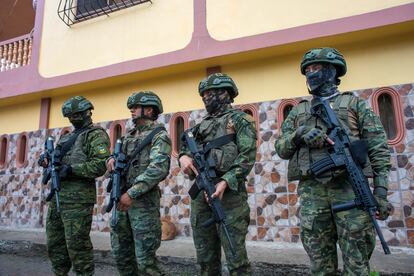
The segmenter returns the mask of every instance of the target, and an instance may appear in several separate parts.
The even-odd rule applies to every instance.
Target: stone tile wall
[[[287,182],[287,161],[280,159],[274,151],[274,143],[279,134],[277,110],[281,100],[251,104],[257,109],[256,119],[259,125],[259,140],[256,164],[247,179],[248,201],[250,208],[250,223],[247,240],[299,242],[299,219],[298,214],[299,200],[297,194],[297,182]],[[9,135],[8,161],[5,168],[0,170],[0,226],[34,228],[39,228],[45,225],[47,206],[44,202],[49,190],[41,184],[41,169],[37,167],[36,160],[42,151],[46,129],[28,133],[28,161],[26,167],[16,168],[16,144],[19,134]],[[404,126],[404,137],[401,143],[390,147],[393,167],[389,177],[390,185],[388,198],[395,210],[388,220],[380,223],[385,237],[390,245],[414,247],[414,97],[413,83],[390,87],[398,92],[401,101]],[[162,191],[161,206],[161,216],[176,224],[178,236],[191,236],[191,229],[189,220],[190,212],[190,199],[187,192],[191,185],[189,179],[180,172],[176,159],[172,158],[170,174],[160,185]],[[107,179],[100,178],[96,180],[97,190],[97,203],[94,210],[93,231],[109,231],[110,214],[106,213],[104,209],[108,201],[106,190]],[[197,110],[190,113],[189,123],[191,127],[199,122],[204,115],[204,111]],[[374,89],[353,91],[370,102]],[[169,129],[172,114],[164,114],[158,119]],[[50,135],[59,138],[63,129],[53,129],[48,131]],[[104,122],[98,124],[109,131],[110,122]],[[125,120],[127,129],[131,128],[131,121]]]

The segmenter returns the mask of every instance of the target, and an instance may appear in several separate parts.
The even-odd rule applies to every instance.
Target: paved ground
[[[0,227],[0,275],[28,275],[32,276],[39,275],[50,275],[50,265],[46,257],[45,234],[43,230],[19,230]],[[300,244],[273,242],[248,242],[247,246],[249,257],[253,265],[254,275],[306,275],[308,270],[309,262],[305,252]],[[195,275],[197,269],[195,261],[195,250],[191,239],[179,238],[171,241],[164,241],[157,253],[164,269],[168,275]],[[375,251],[371,261],[371,270],[382,272],[382,275],[414,275],[414,248],[391,247],[392,255],[384,255],[379,246]],[[91,236],[95,251],[95,260],[97,264],[96,275],[116,275],[116,271],[113,266],[113,260],[110,253],[109,233],[92,232]]]

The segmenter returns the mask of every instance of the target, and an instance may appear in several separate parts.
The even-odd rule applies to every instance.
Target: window
[[[239,106],[239,109],[253,117],[255,124],[257,137],[256,146],[259,147],[260,143],[260,130],[259,126],[260,122],[259,123],[258,109],[256,105],[252,104],[245,104],[247,105],[243,105]]]
[[[8,138],[6,135],[2,135],[0,141],[0,169],[4,168],[6,165],[7,158],[8,144]]]
[[[61,129],[60,136],[61,137],[71,132],[71,127],[65,127]]]
[[[184,131],[185,130],[189,128],[189,113],[179,112],[174,114],[171,118],[170,123],[170,132],[172,139],[172,155],[177,158],[181,147],[181,137]]]
[[[379,117],[387,135],[388,143],[390,145],[395,145],[401,142],[404,136],[404,132],[405,128],[403,123],[402,110],[401,106],[400,97],[397,91],[389,87],[385,87],[377,89],[373,94],[371,99],[373,110]]]
[[[60,0],[58,8],[58,15],[61,20],[68,26],[80,22],[102,15],[108,15],[113,12],[140,4],[148,2],[152,3],[151,0],[76,0],[78,1],[70,0]]]
[[[293,105],[289,104],[287,105],[283,108],[283,120],[285,120],[289,114],[293,107]]]
[[[125,121],[113,121],[110,126],[109,133],[111,145],[111,149],[114,149],[117,139],[121,138],[125,133]]]
[[[27,141],[28,143],[27,134],[25,133],[20,134],[20,135],[17,140],[17,146],[16,151],[17,149],[16,156],[16,166],[19,168],[23,167],[27,165]]]
[[[388,140],[391,140],[395,138],[397,133],[396,127],[395,112],[393,108],[393,101],[392,97],[388,94],[386,93],[382,93],[378,98],[379,115],[380,117],[381,122],[384,127],[385,131],[386,131]]]
[[[277,109],[277,125],[280,130],[282,125],[282,124],[285,119],[286,119],[293,107],[297,105],[298,103],[298,101],[294,99],[285,99],[281,101]]]

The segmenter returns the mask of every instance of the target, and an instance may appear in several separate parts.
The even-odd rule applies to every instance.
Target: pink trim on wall
[[[43,78],[38,71],[40,43],[41,39],[45,0],[39,0],[36,12],[31,64],[13,71],[8,71],[0,73],[0,98],[4,98],[64,87],[127,74],[189,62],[254,50],[258,49],[308,40],[316,38],[330,36],[405,22],[414,20],[414,3],[399,6],[368,13],[312,24],[285,29],[267,33],[223,41],[217,41],[209,35],[206,24],[206,0],[194,0],[194,30],[191,42],[183,49],[153,56],[124,62],[88,70],[50,78]]]
[[[16,157],[15,155],[16,161],[16,167],[18,168],[22,168],[28,165],[28,151],[29,147],[28,146],[29,142],[28,135],[26,132],[22,132],[19,136],[16,141]],[[23,137],[25,141],[25,143],[23,146],[22,142],[23,144]],[[23,160],[20,158],[22,155]],[[24,150],[24,153],[22,153],[22,150]]]
[[[40,115],[39,122],[39,129],[47,129],[49,126],[50,106],[51,102],[51,98],[42,98],[41,101]]]
[[[176,122],[178,118],[182,118],[184,123],[184,130],[188,129],[190,127],[189,124],[190,113],[188,112],[178,112],[173,114],[170,120],[170,132],[172,143],[172,156],[176,158],[177,158],[179,153],[179,149],[177,149],[178,143],[176,139],[177,131],[176,126]]]
[[[118,124],[121,128],[121,136],[125,135],[126,131],[125,122],[124,120],[117,120],[112,122],[109,128],[109,134],[111,146],[111,150],[113,150],[115,146],[116,141],[114,140],[116,139],[115,132],[115,128]]]
[[[256,104],[244,104],[236,107],[246,113],[249,113],[245,111],[250,111],[255,122],[256,131],[257,137],[256,145],[258,148],[261,142],[260,131],[260,126],[259,128],[260,123],[259,120],[259,116],[258,105]]]
[[[64,127],[61,129],[59,139],[64,135],[72,131],[73,129],[72,127],[68,126],[66,127]],[[55,141],[57,141],[59,140],[55,138]]]
[[[6,167],[8,161],[8,157],[9,139],[8,135],[5,134],[0,136],[0,169],[2,169]],[[3,148],[3,143],[4,139],[6,141],[5,148]]]
[[[389,95],[392,99],[392,104],[394,112],[395,118],[396,129],[397,133],[395,138],[387,141],[389,145],[396,145],[400,143],[403,139],[405,135],[405,128],[403,120],[403,114],[401,102],[401,97],[397,91],[390,87],[383,87],[375,90],[371,96],[371,102],[373,110],[380,117],[379,111],[378,98],[384,93]]]
[[[294,99],[282,99],[277,109],[277,127],[281,132],[281,127],[284,120],[284,110],[288,105],[295,106],[299,104],[298,100]]]

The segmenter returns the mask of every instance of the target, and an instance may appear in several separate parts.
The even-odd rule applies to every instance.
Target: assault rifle
[[[114,150],[114,157],[115,161],[114,170],[111,175],[110,180],[107,186],[107,192],[110,193],[110,200],[108,205],[106,208],[106,212],[110,212],[112,208],[112,214],[111,225],[114,226],[118,223],[117,203],[119,202],[121,195],[121,178],[126,165],[126,156],[122,152],[122,142],[119,138],[116,142]]]
[[[209,219],[202,224],[203,227],[207,227],[215,223],[219,224],[223,230],[226,237],[229,243],[229,247],[234,257],[235,253],[235,249],[227,228],[225,214],[220,199],[216,198],[212,198],[212,194],[216,191],[214,180],[217,176],[215,170],[215,163],[213,159],[209,157],[206,161],[205,153],[197,144],[191,131],[185,131],[184,134],[185,141],[189,149],[193,156],[194,165],[198,172],[195,182],[189,190],[189,194],[193,201],[201,191],[204,191],[208,199],[209,204],[213,213],[213,217]]]
[[[61,165],[60,155],[60,150],[54,149],[54,140],[52,137],[48,137],[45,143],[45,151],[40,161],[43,161],[43,158],[46,158],[48,161],[48,167],[43,169],[43,173],[42,182],[43,184],[47,184],[50,179],[51,181],[51,190],[49,194],[46,199],[46,201],[50,201],[56,194],[56,204],[57,212],[60,212],[59,191],[60,193],[60,180],[59,173],[56,168]]]
[[[318,117],[326,123],[328,129],[327,133],[329,138],[335,143],[330,146],[328,156],[311,164],[310,170],[316,177],[329,170],[334,170],[344,168],[348,174],[355,195],[355,199],[349,202],[343,203],[331,207],[334,213],[356,208],[366,211],[369,215],[379,238],[385,254],[390,254],[390,250],[385,240],[375,217],[376,212],[378,208],[378,204],[370,189],[369,184],[363,173],[361,166],[367,158],[361,158],[361,147],[351,142],[347,134],[341,127],[336,116],[331,107],[328,101],[316,97],[312,100],[311,115]],[[361,146],[364,142],[359,142]],[[353,150],[355,148],[358,150]],[[366,148],[366,140],[365,145]]]

